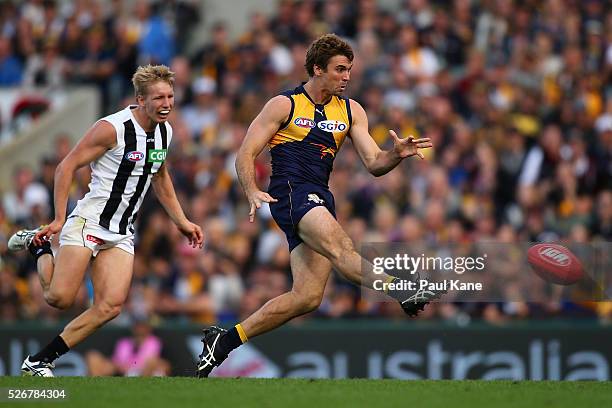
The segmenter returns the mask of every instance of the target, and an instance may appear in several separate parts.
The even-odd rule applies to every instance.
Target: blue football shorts
[[[268,193],[279,202],[270,203],[271,213],[275,221],[286,235],[290,251],[303,242],[298,233],[297,228],[299,222],[306,213],[317,206],[323,206],[327,208],[334,218],[336,217],[334,197],[328,188],[312,183],[296,182],[286,179],[282,180],[272,180],[269,188]]]

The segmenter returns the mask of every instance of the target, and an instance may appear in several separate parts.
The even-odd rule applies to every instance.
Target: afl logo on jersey
[[[347,125],[343,122],[332,120],[326,120],[324,121],[318,122],[317,126],[320,129],[327,132],[341,132],[346,130],[347,129]]]
[[[299,117],[294,120],[294,124],[299,127],[306,128],[314,128],[316,123],[312,120],[307,118],[301,117]]]
[[[125,158],[130,161],[135,162],[137,162],[143,160],[145,156],[144,153],[137,151],[133,151],[125,154]]]

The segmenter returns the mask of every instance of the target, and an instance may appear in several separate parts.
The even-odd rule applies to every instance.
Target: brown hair
[[[316,65],[325,70],[331,58],[337,55],[342,55],[347,57],[352,63],[354,56],[353,51],[350,45],[335,34],[325,34],[313,42],[308,49],[306,56],[305,67],[310,77],[314,77],[314,66]]]
[[[149,65],[143,66],[139,66],[132,78],[132,81],[136,96],[145,96],[149,86],[159,81],[163,81],[167,83],[172,87],[174,86],[175,77],[175,73],[171,71],[166,65]]]

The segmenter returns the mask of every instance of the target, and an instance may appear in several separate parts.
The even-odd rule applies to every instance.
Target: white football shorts
[[[60,246],[69,245],[86,247],[92,250],[94,258],[101,250],[117,247],[133,255],[134,253],[134,234],[124,235],[112,232],[92,221],[78,216],[70,216],[67,220],[62,229],[60,235]]]

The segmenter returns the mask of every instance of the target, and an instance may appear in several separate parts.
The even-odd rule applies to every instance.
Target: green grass
[[[200,380],[193,378],[87,378],[64,377],[51,379],[28,377],[0,377],[0,387],[5,399],[8,388],[31,389],[65,389],[69,399],[44,406],[96,408],[101,407],[117,408],[122,407],[230,407],[234,408],[251,407],[323,408],[360,407],[442,407],[446,408],[507,407],[555,407],[612,407],[612,382],[452,381],[430,381],[372,380],[353,379],[339,380],[276,379],[210,379]],[[0,407],[20,407],[41,406],[41,402],[35,403],[26,402],[14,403],[2,399]]]

